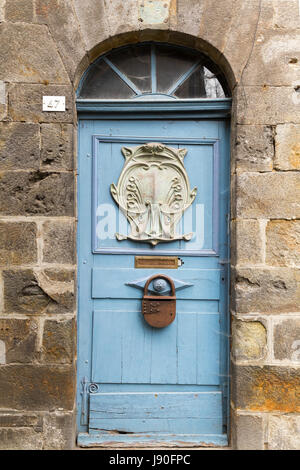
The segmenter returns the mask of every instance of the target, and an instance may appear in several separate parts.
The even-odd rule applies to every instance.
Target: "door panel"
[[[122,434],[122,443],[128,434],[128,442],[132,441],[132,433],[143,441],[146,431],[160,440],[191,442],[225,442],[227,367],[227,268],[228,250],[227,225],[229,176],[227,123],[223,121],[183,120],[121,120],[80,120],[79,203],[79,337],[81,369],[92,386],[83,386],[82,397],[83,408],[81,429],[94,435],[93,439],[105,442],[107,432],[118,429]],[[110,185],[117,182],[124,164],[123,147],[135,147],[150,142],[159,142],[176,149],[185,148],[187,152],[184,163],[192,188],[197,187],[197,197],[176,228],[178,233],[194,232],[192,240],[161,243],[154,247],[148,243],[116,239],[115,232],[128,234],[128,223],[111,196]],[[165,274],[178,282],[176,313],[175,321],[167,327],[159,329],[152,328],[145,322],[141,312],[141,300],[146,279],[155,274]],[[137,254],[154,256],[159,255],[180,257],[179,269],[136,269],[134,260]]]
[[[94,311],[93,338],[93,370],[92,381],[99,383],[173,384],[198,384],[215,385],[219,384],[219,338],[220,332],[219,313],[182,313],[178,312],[175,321],[166,328],[155,330],[145,323],[139,311],[104,311]]]
[[[92,430],[96,431],[100,429],[107,431],[117,429],[122,432],[146,433],[165,432],[195,434],[199,434],[199,432],[222,432],[222,422],[219,411],[221,406],[221,392],[209,393],[195,393],[185,392],[177,393],[167,392],[165,393],[147,393],[141,394],[137,393],[127,394],[96,394],[91,397],[91,414],[90,425]],[[120,420],[120,413],[122,417]]]
[[[219,139],[181,138],[168,138],[157,135],[145,136],[140,137],[120,136],[108,136],[97,134],[93,135],[93,221],[94,225],[93,232],[93,251],[101,253],[123,252],[136,254],[149,251],[148,243],[134,242],[130,240],[119,241],[113,236],[113,232],[122,233],[129,228],[125,217],[112,202],[110,191],[107,190],[108,184],[117,182],[123,166],[122,147],[128,147],[132,148],[147,142],[160,142],[175,148],[184,148],[188,151],[184,161],[189,177],[191,188],[197,187],[197,193],[195,201],[184,214],[179,226],[180,231],[184,233],[194,232],[194,237],[189,241],[174,241],[167,244],[161,243],[154,248],[158,254],[175,252],[194,255],[208,253],[213,254],[217,249],[218,214],[219,210],[218,189],[219,155]],[[109,231],[106,223],[108,219],[115,217],[116,221]],[[109,174],[110,181],[107,180]]]

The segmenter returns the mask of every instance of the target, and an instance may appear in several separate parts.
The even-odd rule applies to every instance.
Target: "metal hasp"
[[[176,314],[176,300],[175,287],[172,279],[165,275],[161,274],[158,274],[150,277],[147,281],[144,288],[144,295],[142,301],[142,313],[146,322],[151,326],[155,328],[162,328],[167,326],[174,321]],[[171,296],[148,295],[148,287],[151,281],[154,281],[154,287],[157,292],[166,289],[162,284],[166,281],[171,285]]]
[[[136,280],[130,281],[125,283],[125,285],[139,289],[144,290],[145,285],[148,279],[148,277],[144,277],[146,278],[141,278]],[[191,287],[195,284],[188,282],[184,282],[179,280],[172,277],[172,280],[174,284],[175,290],[176,291],[177,291],[190,287]],[[166,282],[166,288],[163,290],[158,291],[154,286],[152,288],[151,283],[150,283],[148,287],[148,291],[152,293],[168,294],[171,289],[170,286]]]
[[[193,202],[197,193],[196,187],[191,190],[188,176],[183,163],[187,150],[168,147],[161,143],[149,143],[135,147],[123,147],[122,152],[126,160],[117,184],[111,184],[110,189],[112,196],[130,223],[131,232],[128,236],[117,233],[115,237],[119,240],[129,239],[135,241],[146,242],[156,245],[160,242],[169,242],[177,240],[189,241],[194,233],[182,234],[176,234],[176,227],[184,212]]]

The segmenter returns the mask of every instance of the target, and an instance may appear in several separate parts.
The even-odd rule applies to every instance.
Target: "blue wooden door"
[[[227,286],[229,187],[228,124],[226,120],[134,118],[129,119],[83,119],[79,121],[79,158],[78,197],[79,211],[78,239],[79,353],[79,389],[78,394],[79,444],[86,445],[113,443],[125,444],[163,442],[183,445],[198,445],[202,442],[219,445],[226,444],[228,381],[227,325],[228,321]],[[116,233],[124,233],[128,227],[127,220],[111,196],[110,185],[117,182],[124,165],[123,147],[132,148],[152,142],[157,142],[175,149],[183,148],[187,151],[184,163],[192,188],[197,187],[196,198],[179,223],[178,232],[194,233],[190,241],[178,240],[153,246],[147,243],[116,239]],[[142,288],[148,278],[155,274],[166,274],[175,282],[177,303],[175,321],[165,328],[158,329],[150,327],[145,321],[141,312]],[[136,267],[138,257],[161,256],[179,258],[174,269]]]

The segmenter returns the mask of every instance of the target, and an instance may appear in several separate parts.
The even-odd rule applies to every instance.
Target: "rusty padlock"
[[[144,295],[142,301],[142,313],[146,322],[151,326],[155,328],[162,328],[167,326],[173,322],[175,318],[176,314],[176,298],[174,282],[167,275],[158,274],[149,278],[146,283],[144,287]],[[170,285],[171,287],[171,296],[148,295],[148,289],[150,282],[158,278],[161,278],[166,280]]]

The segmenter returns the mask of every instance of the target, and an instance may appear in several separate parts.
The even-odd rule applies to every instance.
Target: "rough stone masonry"
[[[75,447],[76,324],[75,274],[76,270],[76,116],[74,92],[84,71],[95,58],[114,47],[149,40],[155,40],[192,47],[204,52],[220,66],[229,81],[233,96],[231,162],[231,243],[232,247],[231,290],[232,336],[231,361],[231,446],[236,449],[300,449],[300,354],[299,263],[300,220],[300,17],[298,0],[135,0],[0,0],[0,293],[0,448],[5,449],[69,449]],[[59,113],[42,112],[42,95],[65,95],[67,104],[66,111]]]

